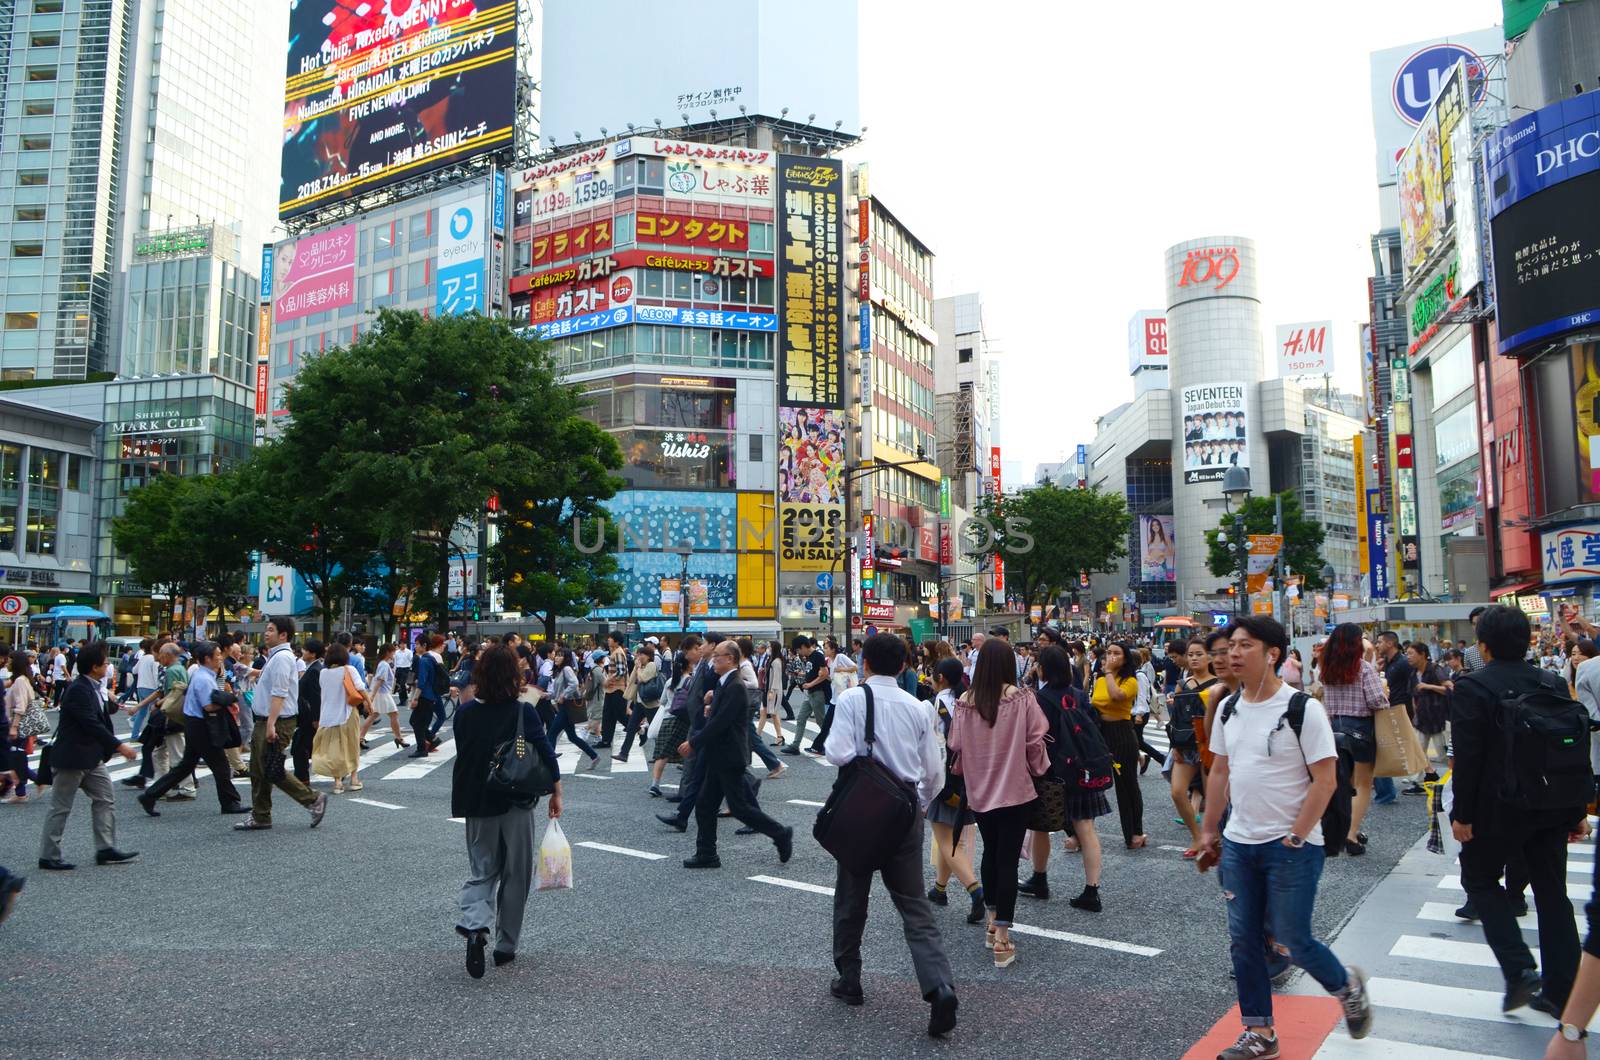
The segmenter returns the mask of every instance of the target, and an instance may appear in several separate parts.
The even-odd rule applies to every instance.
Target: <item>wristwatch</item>
[[[1587,1030],[1576,1025],[1563,1022],[1559,1026],[1559,1030],[1563,1039],[1572,1042],[1577,1042],[1585,1039],[1588,1035]]]
[[[1287,844],[1292,848],[1298,849],[1303,847],[1307,841],[1296,833],[1290,832],[1286,838]]]

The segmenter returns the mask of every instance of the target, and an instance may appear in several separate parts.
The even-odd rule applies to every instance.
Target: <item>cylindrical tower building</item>
[[[1254,494],[1266,494],[1270,480],[1267,447],[1261,428],[1258,392],[1263,366],[1255,243],[1233,235],[1191,239],[1168,248],[1164,259],[1174,444],[1172,466],[1177,558],[1177,609],[1182,615],[1194,606],[1194,594],[1211,590],[1228,581],[1209,572],[1204,531],[1217,525],[1223,514],[1222,479],[1229,465],[1249,468]]]

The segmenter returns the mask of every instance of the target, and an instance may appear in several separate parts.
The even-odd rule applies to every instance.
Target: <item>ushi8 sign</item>
[[[779,210],[778,269],[780,281],[780,406],[843,408],[843,299],[841,270],[843,265],[843,164],[839,160],[779,155]]]

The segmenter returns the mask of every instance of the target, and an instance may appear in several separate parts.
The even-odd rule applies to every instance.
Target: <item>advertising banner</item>
[[[1269,576],[1283,548],[1283,535],[1247,535],[1247,591],[1253,594],[1269,591]]]
[[[1176,557],[1174,519],[1171,515],[1139,515],[1138,520],[1140,556],[1141,582],[1174,582],[1176,578]]]
[[[1403,267],[1408,278],[1420,270],[1443,237],[1445,226],[1443,182],[1440,164],[1438,113],[1430,109],[1401,158],[1398,175]]]
[[[1130,319],[1128,337],[1128,366],[1130,373],[1145,367],[1166,367],[1169,362],[1167,338],[1167,324],[1165,315],[1158,311],[1140,311]]]
[[[1600,321],[1600,226],[1600,212],[1592,208],[1600,193],[1600,91],[1590,91],[1519,118],[1492,135],[1485,146],[1495,272],[1494,279],[1501,353]]]
[[[1279,325],[1276,330],[1278,353],[1278,376],[1282,379],[1293,379],[1309,376],[1333,374],[1333,350],[1329,342],[1329,334],[1332,329],[1332,321],[1313,322]]]
[[[805,409],[779,408],[779,492],[780,544],[783,570],[811,571],[836,569],[843,544],[843,486],[845,426],[841,412],[821,408]]]
[[[1246,408],[1246,386],[1240,382],[1185,387],[1181,392],[1184,446],[1184,482],[1188,484],[1221,481],[1228,466],[1250,468]]]
[[[1367,490],[1366,506],[1368,514],[1367,519],[1369,595],[1372,600],[1387,600],[1389,596],[1388,525],[1386,514],[1382,510],[1381,489],[1372,488]]]
[[[268,410],[269,372],[269,361],[259,360],[256,367],[256,381],[255,412],[256,416],[265,416]]]
[[[863,606],[863,618],[868,622],[878,626],[897,626],[896,607],[892,601],[866,601]]]
[[[290,9],[286,73],[279,215],[288,217],[360,195],[499,148],[512,142],[517,85],[516,0],[432,0],[426,3],[352,3],[347,0],[298,0]]]
[[[1371,54],[1371,92],[1375,138],[1377,184],[1388,185],[1396,182],[1397,164],[1430,105],[1458,61],[1466,62],[1474,107],[1481,106],[1485,98],[1484,84],[1485,66],[1482,57],[1501,54],[1505,39],[1497,26],[1486,29],[1386,49]]]
[[[635,242],[641,244],[661,244],[723,250],[747,250],[749,246],[749,229],[747,224],[732,220],[718,220],[640,210],[634,217]]]
[[[532,237],[531,242],[531,264],[536,267],[601,252],[610,248],[613,242],[612,220],[607,218]]]
[[[613,307],[632,304],[636,284],[631,273],[622,273],[608,278],[537,289],[529,300],[529,314],[526,323],[543,324],[556,320],[607,311]]]
[[[728,329],[771,333],[776,331],[778,318],[773,314],[745,313],[717,310],[696,310],[671,307],[621,306],[606,311],[534,325],[540,339],[556,338],[635,323]]]
[[[779,348],[779,402],[780,406],[842,408],[844,403],[843,210],[843,164],[839,160],[779,155],[779,233],[778,238],[779,302],[782,326]]]
[[[681,578],[683,561],[678,555],[661,552],[630,552],[616,553],[619,568],[615,576],[622,582],[623,590],[620,599],[614,604],[593,609],[589,616],[594,619],[611,619],[635,617],[658,618],[662,613],[662,581]],[[689,589],[691,612],[711,619],[738,617],[737,583],[739,555],[735,553],[697,552],[689,557]],[[697,581],[703,586],[703,605],[696,602],[702,591],[696,585]]]
[[[706,162],[669,159],[665,165],[664,197],[669,200],[696,202],[752,202],[770,205],[774,197],[774,186],[771,163],[757,166],[726,162]],[[750,152],[756,154],[770,157],[770,152]]]
[[[279,245],[276,252],[274,318],[280,325],[312,314],[353,304],[355,297],[355,268],[358,246],[357,225],[347,224]]]
[[[1358,573],[1364,577],[1369,569],[1366,469],[1364,434],[1358,434],[1352,437],[1354,485],[1356,516]]]
[[[616,189],[613,180],[613,145],[602,146],[525,172],[519,194],[526,193],[526,215],[518,217],[516,223],[522,224],[555,220],[579,210],[610,206],[614,202]]]
[[[481,192],[476,192],[440,207],[438,220],[439,242],[435,271],[437,316],[464,315],[471,312],[485,313],[484,282],[486,250],[484,204]]]
[[[1567,527],[1541,535],[1541,553],[1543,557],[1543,576],[1545,583],[1551,584],[1600,578],[1600,523],[1588,523]]]
[[[838,569],[844,542],[842,505],[782,502],[779,514],[779,539],[781,567],[783,571],[830,571]]]
[[[775,273],[771,259],[731,257],[718,255],[637,250],[629,250],[513,278],[510,287],[513,294],[585,280],[604,277],[623,269],[646,268],[693,272],[728,278],[757,277],[770,277]]]

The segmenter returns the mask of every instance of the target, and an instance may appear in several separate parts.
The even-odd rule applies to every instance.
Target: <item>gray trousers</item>
[[[40,859],[56,860],[61,858],[61,839],[77,793],[81,789],[91,802],[96,852],[115,848],[115,820],[113,787],[108,770],[102,765],[90,770],[55,769],[50,805],[40,845]]]
[[[823,685],[816,688],[804,691],[802,704],[798,709],[793,723],[793,737],[789,746],[797,750],[808,739],[805,728],[807,720],[814,717],[818,721],[819,729],[827,708],[826,690]]]
[[[924,999],[943,985],[954,985],[951,967],[924,891],[923,824],[920,815],[880,873],[900,918]],[[835,968],[847,982],[859,983],[862,965],[860,950],[867,914],[872,875],[858,875],[839,865],[837,871],[833,910],[833,940]]]
[[[534,839],[533,807],[513,809],[496,817],[466,817],[465,826],[470,874],[460,893],[460,930],[467,931],[498,929],[494,949],[498,952],[515,953],[533,873]]]

